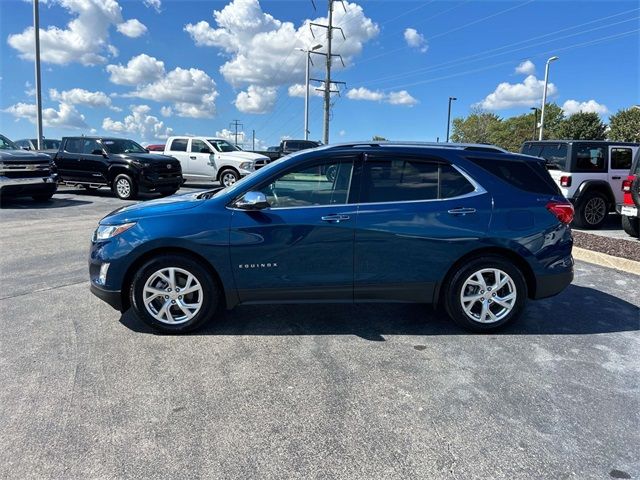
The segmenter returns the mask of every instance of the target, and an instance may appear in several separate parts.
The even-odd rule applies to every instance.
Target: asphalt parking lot
[[[90,294],[87,273],[88,240],[100,217],[124,204],[105,190],[82,195],[63,189],[49,204],[36,205],[27,199],[8,203],[1,209],[0,374],[0,478],[167,478],[410,478],[587,479],[640,477],[640,277],[584,263],[577,263],[575,282],[558,297],[531,303],[521,321],[500,334],[472,335],[457,328],[440,314],[422,305],[241,306],[194,335],[162,336],[151,332],[128,311],[123,316]]]

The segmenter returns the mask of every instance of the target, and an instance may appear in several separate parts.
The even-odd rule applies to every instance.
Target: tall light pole
[[[536,107],[531,107],[530,109],[534,111],[534,118],[533,131],[532,140],[535,140],[536,136],[538,119],[538,108]]]
[[[36,107],[36,116],[37,132],[36,147],[39,151],[43,148],[42,141],[43,136],[42,119],[41,83],[40,60],[40,50],[39,27],[39,0],[33,0],[33,17],[34,27],[35,49],[35,85]]]
[[[310,57],[310,53],[323,47],[321,44],[317,44],[310,49],[298,48],[297,50],[301,51],[306,53],[306,60],[305,89],[306,87],[305,96],[304,121],[304,139],[308,141],[309,130],[308,126],[309,114],[309,100],[310,78],[310,65],[311,61]]]
[[[454,101],[458,99],[455,97],[449,97],[448,102],[448,111],[447,128],[446,141],[448,144],[449,140],[450,123],[451,113],[451,107],[452,101]]]
[[[545,75],[543,95],[541,110],[540,124],[539,135],[539,140],[543,140],[543,133],[544,121],[545,107],[547,95],[548,80],[549,70],[550,63],[560,58],[556,56],[552,56],[547,60],[545,68]]]

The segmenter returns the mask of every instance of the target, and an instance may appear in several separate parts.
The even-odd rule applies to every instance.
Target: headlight
[[[247,170],[251,170],[255,167],[254,166],[253,162],[244,162],[239,165],[240,169]]]
[[[120,234],[134,226],[135,222],[128,223],[117,225],[99,225],[94,234],[95,240],[105,240],[116,236]]]

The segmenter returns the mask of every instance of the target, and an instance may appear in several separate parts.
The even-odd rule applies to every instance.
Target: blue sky
[[[307,21],[324,21],[327,1],[316,0],[317,12],[309,0],[284,1],[254,0],[212,1],[144,0],[41,0],[42,86],[46,137],[54,138],[69,134],[92,133],[125,136],[146,143],[161,143],[167,134],[227,134],[231,120],[241,120],[249,142],[254,128],[260,146],[277,144],[282,137],[302,138],[303,131],[304,54],[295,48],[326,42],[323,31],[316,29],[317,40],[310,36]],[[505,117],[525,112],[540,103],[545,59],[554,54],[561,58],[551,65],[550,97],[569,113],[581,110],[599,112],[605,121],[610,113],[640,103],[639,50],[640,7],[637,1],[555,1],[549,0],[487,1],[470,0],[392,1],[361,0],[345,6],[335,2],[336,24],[344,27],[346,43],[337,32],[336,50],[344,56],[346,69],[336,59],[334,79],[346,82],[332,108],[331,141],[363,140],[377,134],[396,140],[434,140],[446,136],[447,97],[454,95],[453,116],[467,115],[472,108],[482,108]],[[34,137],[33,63],[30,59],[32,39],[32,3],[20,0],[0,1],[0,131],[11,139]],[[312,95],[310,110],[310,139],[322,139],[322,98]],[[322,58],[317,56],[312,76],[322,78]]]

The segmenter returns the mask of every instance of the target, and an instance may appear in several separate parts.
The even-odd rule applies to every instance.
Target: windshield
[[[241,150],[229,142],[224,140],[207,139],[212,145],[215,149],[220,152],[231,152],[237,151]]]
[[[0,149],[5,150],[16,150],[19,148],[15,144],[5,137],[1,135],[0,136]]]
[[[107,139],[102,141],[102,143],[109,154],[148,153],[142,146],[131,140],[121,139]]]

